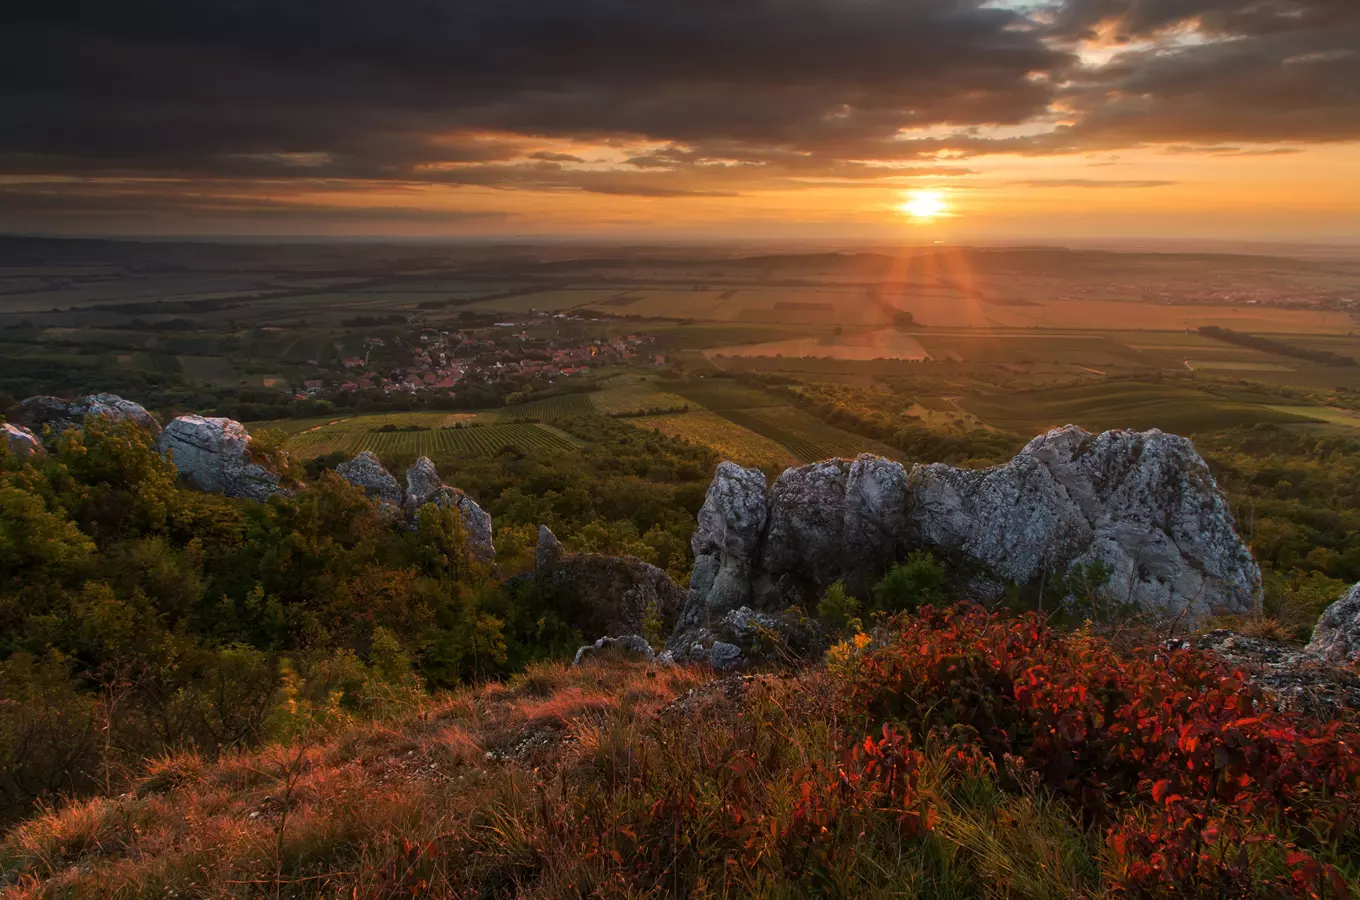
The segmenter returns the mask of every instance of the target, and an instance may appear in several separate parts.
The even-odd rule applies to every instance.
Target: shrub
[[[860,605],[857,599],[847,594],[843,581],[838,580],[828,587],[819,602],[817,611],[818,617],[832,635],[848,633],[862,631],[862,624],[858,616]]]
[[[905,563],[894,565],[889,571],[872,589],[873,606],[875,611],[894,613],[913,610],[923,605],[939,603],[944,599],[945,570],[928,551],[917,550],[911,553]]]
[[[995,764],[1020,762],[1048,787],[1069,799],[1089,823],[1107,829],[1113,862],[1113,887],[1130,896],[1239,896],[1236,886],[1291,891],[1297,896],[1335,896],[1343,867],[1353,879],[1360,846],[1360,728],[1342,721],[1325,723],[1274,710],[1262,695],[1216,659],[1190,651],[1149,651],[1120,656],[1104,640],[1083,634],[1061,636],[1033,614],[1009,619],[962,607],[950,612],[926,607],[917,619],[900,622],[900,632],[860,657],[846,687],[851,708],[878,722],[900,722],[917,735],[939,728],[968,728]]]

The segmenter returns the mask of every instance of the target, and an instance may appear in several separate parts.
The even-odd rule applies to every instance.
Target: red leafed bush
[[[1264,885],[1259,869],[1276,859],[1281,889],[1300,897],[1348,896],[1337,869],[1321,860],[1360,852],[1360,728],[1344,722],[1321,722],[1273,710],[1260,693],[1217,659],[1191,651],[1116,654],[1101,638],[1055,633],[1038,616],[1004,617],[969,608],[926,609],[862,657],[848,684],[851,704],[877,720],[902,722],[919,735],[936,728],[967,726],[995,763],[1018,758],[1053,789],[1070,798],[1090,823],[1108,829],[1117,890],[1136,896],[1233,896],[1237,886]]]

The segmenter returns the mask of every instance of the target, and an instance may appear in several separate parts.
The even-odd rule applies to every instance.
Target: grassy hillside
[[[192,754],[155,761],[130,791],[33,817],[0,843],[0,861],[14,898],[83,897],[890,897],[1343,897],[1360,873],[1360,727],[1278,714],[1230,672],[1194,653],[1117,652],[1099,637],[1051,632],[1034,617],[1001,618],[964,608],[924,613],[835,647],[824,665],[794,673],[715,679],[708,671],[602,658],[577,668],[540,663],[512,680],[429,699],[383,723],[354,724],[322,710],[292,710],[297,739],[209,764]]]

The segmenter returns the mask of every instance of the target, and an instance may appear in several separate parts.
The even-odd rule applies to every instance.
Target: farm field
[[[786,405],[745,410],[725,410],[721,415],[736,424],[782,445],[803,462],[810,462],[835,457],[853,457],[861,453],[871,453],[892,457],[901,455],[891,447],[826,424],[802,411]]]
[[[992,426],[1021,433],[1075,423],[1095,432],[1115,428],[1154,428],[1186,434],[1255,423],[1300,424],[1317,421],[1316,417],[1286,411],[1263,404],[1251,404],[1223,398],[1198,389],[1131,382],[1103,382],[1095,384],[1039,390],[969,395],[959,400],[961,406]]]
[[[725,292],[708,290],[658,289],[644,288],[618,292],[612,296],[593,302],[590,308],[599,312],[614,312],[634,316],[648,316],[690,318],[719,318],[718,310],[726,301]]]
[[[485,311],[504,312],[508,314],[524,313],[533,310],[555,312],[601,302],[622,293],[617,289],[586,289],[584,290],[553,290],[522,294],[469,304],[466,308],[475,311]]]
[[[1293,415],[1303,416],[1330,424],[1347,428],[1360,428],[1360,413],[1332,407],[1312,406],[1270,405],[1269,408],[1276,411]]]
[[[720,348],[708,351],[706,355],[736,357],[805,357],[855,360],[896,359],[919,360],[927,357],[928,353],[916,336],[894,329],[878,329],[871,331],[836,336],[806,337]]]
[[[782,401],[761,390],[726,381],[711,379],[691,379],[680,381],[659,381],[658,386],[696,405],[718,412],[731,409],[746,409],[768,406],[782,405]]]
[[[689,401],[677,394],[661,391],[650,385],[638,385],[628,387],[610,388],[587,395],[595,412],[601,415],[628,415],[657,409],[672,410],[689,405]]]
[[[716,413],[706,410],[698,410],[680,414],[633,418],[625,420],[636,427],[660,432],[712,448],[716,453],[741,465],[758,467],[768,472],[775,472],[799,464],[801,460],[780,443],[756,433]]]
[[[188,356],[182,355],[178,358],[186,379],[192,382],[214,385],[228,385],[236,383],[239,377],[230,359],[217,356]]]
[[[351,456],[366,450],[382,456],[401,457],[427,456],[435,460],[460,456],[493,456],[506,446],[569,452],[577,446],[560,431],[530,423],[468,427],[443,427],[417,431],[378,431],[370,420],[378,417],[361,416],[330,426],[293,435],[284,443],[285,449],[304,459],[335,453]]]
[[[478,420],[489,423],[501,423],[532,420],[552,421],[579,418],[596,414],[596,409],[587,393],[572,393],[536,400],[479,413]]]

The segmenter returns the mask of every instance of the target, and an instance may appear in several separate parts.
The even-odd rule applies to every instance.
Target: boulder
[[[577,666],[588,660],[606,653],[612,653],[631,656],[651,662],[656,659],[656,655],[647,640],[639,635],[633,634],[620,637],[604,637],[591,644],[581,646],[576,653],[572,665]]]
[[[353,485],[362,489],[369,498],[377,500],[381,505],[397,508],[401,508],[405,496],[400,484],[385,468],[375,454],[369,451],[363,451],[350,460],[337,466],[335,470],[336,474]]]
[[[1029,585],[1069,567],[1101,562],[1112,572],[1108,585],[1111,601],[1193,622],[1212,613],[1238,613],[1251,610],[1260,591],[1260,571],[1237,533],[1227,502],[1189,440],[1160,432],[1110,431],[1095,437],[1074,425],[1035,438],[1011,463],[978,472],[941,465],[917,466],[912,471],[911,543],[981,570],[978,587],[985,596],[998,597],[1007,584]]]
[[[495,556],[492,518],[472,498],[459,489],[445,484],[432,461],[426,457],[421,457],[406,472],[407,486],[404,499],[404,508],[412,519],[422,506],[432,503],[442,508],[456,509],[461,515],[467,534],[467,547],[473,555],[485,562],[494,562]]]
[[[563,618],[587,634],[639,634],[645,631],[648,618],[654,614],[660,618],[663,629],[671,626],[684,601],[684,594],[661,569],[634,557],[567,553],[547,527],[542,525],[533,583],[562,614]]]
[[[40,440],[27,428],[3,422],[0,426],[4,439],[10,453],[21,460],[42,452],[42,446]]]
[[[187,481],[201,490],[221,493],[227,496],[262,502],[284,490],[279,486],[280,476],[254,461],[249,433],[241,423],[231,419],[187,415],[176,418],[165,429],[157,443],[158,451],[169,457]]]
[[[822,591],[839,578],[853,594],[863,595],[891,564],[917,549],[929,550],[953,566],[975,599],[1000,600],[1012,585],[1035,591],[1071,568],[1100,562],[1112,573],[1105,587],[1110,602],[1189,623],[1214,613],[1239,613],[1253,609],[1261,588],[1259,569],[1237,533],[1226,500],[1189,440],[1157,431],[1112,431],[1097,436],[1071,425],[1037,437],[1009,463],[980,471],[939,464],[904,466],[867,454],[852,460],[832,460],[786,470],[767,491],[762,473],[723,463],[718,469],[698,518],[690,593],[668,646],[679,655],[715,639],[741,646],[716,634],[723,616],[744,606],[765,614],[795,607],[812,610]]]
[[[57,435],[70,428],[82,426],[87,416],[98,415],[116,422],[130,420],[158,437],[161,433],[161,426],[154,416],[139,404],[110,393],[97,393],[73,400],[66,400],[51,396],[36,396],[25,399],[20,405],[19,421],[40,436],[44,426],[49,426],[51,435]]]
[[[1314,630],[1311,640],[1307,647],[1308,652],[1334,665],[1360,665],[1360,582],[1325,610]]]
[[[744,606],[727,612],[704,627],[677,632],[668,643],[668,651],[674,660],[707,663],[719,669],[733,668],[739,661],[786,662],[816,658],[827,648],[827,638],[819,623],[794,608],[770,614]]]

